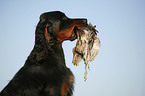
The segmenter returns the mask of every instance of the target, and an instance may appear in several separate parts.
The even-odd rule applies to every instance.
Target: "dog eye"
[[[62,20],[66,20],[67,18],[68,17],[63,17]]]

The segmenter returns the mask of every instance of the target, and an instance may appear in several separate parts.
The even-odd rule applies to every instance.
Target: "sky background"
[[[73,57],[72,50],[76,43],[76,40],[72,42],[68,41],[63,43],[63,47],[67,66],[71,69],[75,76],[75,87],[74,96],[145,96],[145,0],[0,0],[0,92],[13,77],[18,70],[23,66],[32,49],[33,49],[35,37],[35,29],[38,22],[40,14],[46,12],[58,10],[64,12],[68,17],[77,18],[87,18],[90,23],[97,26],[96,28],[99,32],[98,36],[101,41],[101,46],[100,51],[98,55],[93,62],[90,63],[90,71],[88,71],[87,81],[84,83],[84,74],[85,70],[83,61],[81,61],[78,67],[74,66],[72,62]]]

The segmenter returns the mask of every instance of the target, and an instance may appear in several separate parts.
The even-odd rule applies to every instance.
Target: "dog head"
[[[69,18],[63,13],[59,11],[54,11],[50,12],[44,13],[40,16],[40,20],[37,26],[42,26],[44,27],[40,28],[44,30],[44,34],[47,41],[48,40],[49,42],[50,38],[52,38],[60,42],[61,43],[65,40],[71,40],[71,41],[76,39],[77,35],[76,37],[76,33],[78,28],[83,28],[87,26],[87,19],[83,19],[77,18],[79,19],[73,19]]]

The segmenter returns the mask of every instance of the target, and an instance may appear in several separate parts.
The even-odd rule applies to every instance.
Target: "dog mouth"
[[[72,34],[70,38],[71,38],[71,41],[75,40],[76,38],[77,40],[77,34],[78,28],[79,27],[75,26],[72,32]]]

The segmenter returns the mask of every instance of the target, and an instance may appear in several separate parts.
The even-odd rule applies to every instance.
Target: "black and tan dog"
[[[66,67],[63,50],[62,47],[62,42],[65,40],[71,40],[71,41],[76,39],[76,36],[77,28],[83,28],[87,26],[87,20],[85,19],[72,19],[68,18],[65,14],[59,11],[55,11],[51,12],[44,13],[40,16],[40,20],[37,26],[35,36],[35,44],[33,49],[31,53],[26,61],[24,65],[16,74],[6,87],[1,91],[0,96],[71,96],[73,92],[73,89],[74,77],[72,73],[69,68]]]

